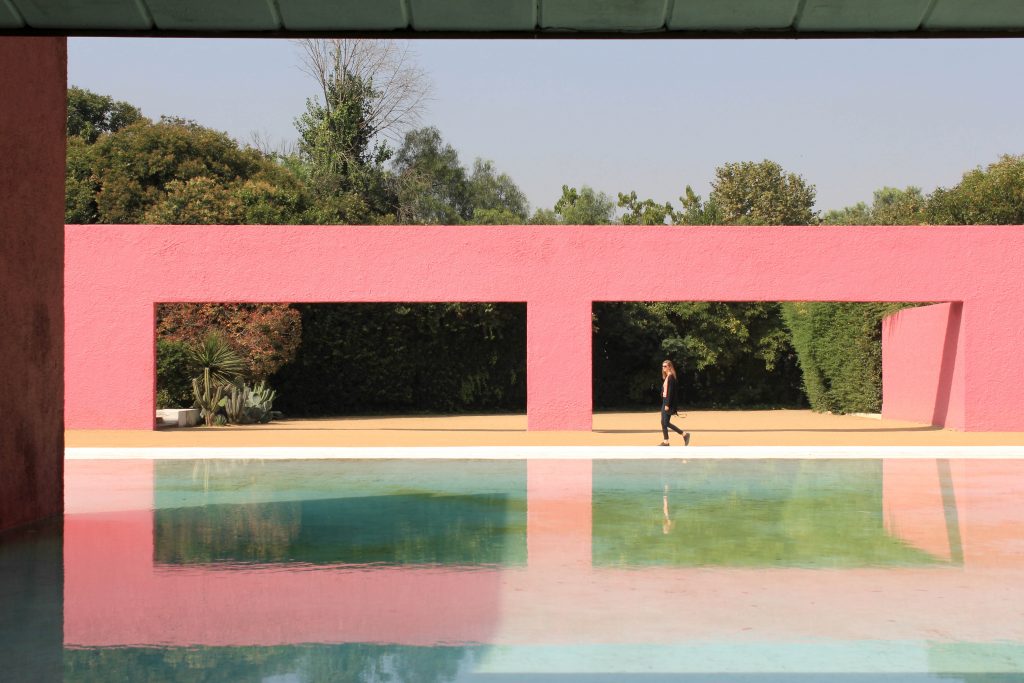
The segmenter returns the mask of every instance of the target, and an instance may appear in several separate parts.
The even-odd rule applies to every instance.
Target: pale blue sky
[[[640,196],[675,202],[686,183],[706,195],[715,167],[730,161],[772,159],[816,185],[819,210],[837,208],[870,198],[877,187],[917,185],[926,191],[956,183],[965,170],[994,161],[1002,153],[1024,154],[1024,39],[983,40],[816,40],[730,41],[636,40],[420,41],[413,44],[419,65],[430,74],[435,87],[421,124],[437,126],[468,167],[476,156],[491,159],[524,189],[533,208],[553,206],[563,184],[591,186],[610,195],[635,189]],[[116,39],[70,38],[68,82],[139,105],[146,116],[174,115],[192,119],[246,142],[258,130],[276,143],[295,140],[293,121],[317,88],[298,68],[297,46],[285,40]]]

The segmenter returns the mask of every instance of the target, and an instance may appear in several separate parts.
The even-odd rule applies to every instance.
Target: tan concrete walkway
[[[595,413],[592,432],[527,432],[525,415],[345,418],[283,421],[266,425],[158,430],[153,431],[71,430],[65,432],[66,447],[140,447],[353,446],[633,446],[656,445],[661,437],[657,410],[643,413]],[[775,410],[767,411],[693,411],[674,421],[693,434],[692,446],[1024,446],[1024,432],[1004,433],[965,433],[913,423],[875,419],[866,417],[817,414],[807,410]],[[682,439],[672,434],[673,445],[682,445]]]

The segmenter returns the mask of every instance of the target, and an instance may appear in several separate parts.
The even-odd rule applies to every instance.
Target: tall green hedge
[[[526,395],[526,313],[524,304],[404,304],[367,303],[361,304],[296,304],[302,318],[302,342],[293,361],[282,368],[269,382],[279,393],[275,407],[290,416],[319,416],[363,414],[492,411],[524,411]]]
[[[802,302],[782,304],[783,317],[792,336],[803,377],[803,386],[812,409],[816,411],[842,413],[865,412],[879,412],[881,407],[881,321],[883,317],[909,305],[900,303],[859,303]]]
[[[189,361],[186,351],[187,345],[183,342],[157,338],[157,393],[156,400],[157,408],[186,408],[192,406],[193,400],[191,381],[197,372]]]

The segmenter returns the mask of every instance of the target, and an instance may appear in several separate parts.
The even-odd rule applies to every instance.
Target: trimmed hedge
[[[860,303],[801,302],[782,304],[784,321],[790,331],[803,376],[803,386],[812,409],[821,412],[845,413],[864,412],[874,413],[881,411],[881,321],[884,316],[914,304],[896,303]]]
[[[157,338],[157,389],[156,402],[157,408],[184,408],[191,407],[194,401],[191,384],[191,380],[196,374],[188,358],[186,350],[187,346],[184,342]]]

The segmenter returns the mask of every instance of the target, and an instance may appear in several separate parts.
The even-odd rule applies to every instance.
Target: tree
[[[609,196],[584,185],[580,190],[563,184],[562,194],[552,210],[539,209],[529,221],[533,224],[596,225],[613,223],[615,219],[615,204]]]
[[[403,55],[396,56],[389,41],[300,40],[305,52],[304,69],[316,78],[322,97],[307,98],[306,110],[297,120],[299,158],[306,164],[308,180],[315,202],[312,222],[357,224],[391,222],[397,210],[397,198],[391,187],[384,164],[393,155],[385,137],[394,135],[416,118],[422,98],[417,89],[425,82],[420,72],[406,62]]]
[[[199,190],[216,188],[222,198],[229,195],[219,189],[257,175],[270,162],[255,149],[243,149],[227,135],[181,119],[166,118],[157,123],[143,120],[101,137],[92,149],[92,178],[98,189],[95,197],[97,220],[104,223],[139,223],[153,206],[161,202],[169,192],[188,195],[195,198]],[[189,180],[195,185],[188,189]]]
[[[1000,159],[983,169],[979,167],[965,173],[960,182],[952,188],[939,188],[930,197],[927,209],[928,221],[934,224],[958,225],[987,224],[1024,224],[1024,155],[1003,155]]]
[[[93,177],[93,147],[85,142],[82,137],[74,136],[67,138],[65,189],[65,223],[70,224],[88,224],[97,222],[96,194],[99,189]]]
[[[345,106],[355,100],[359,100],[358,130],[354,136],[373,141],[378,136],[396,142],[418,122],[431,89],[430,79],[415,63],[408,43],[394,40],[306,39],[297,41],[302,51],[302,70],[314,78],[320,88],[327,114],[331,115],[335,106]]]
[[[68,138],[79,137],[87,144],[93,144],[102,133],[114,132],[143,119],[140,109],[126,102],[113,100],[110,96],[101,95],[72,85],[67,92],[67,109],[66,132]]]
[[[398,219],[403,224],[449,225],[462,223],[472,217],[471,187],[464,168],[460,164],[457,152],[451,145],[444,142],[437,128],[427,127],[408,132],[396,155],[393,166],[398,180],[399,210]]]
[[[653,404],[658,400],[657,367],[664,358],[674,359],[683,379],[685,405],[728,406],[757,404],[796,405],[800,404],[799,373],[777,303],[691,302],[599,302],[594,305],[594,398],[596,406],[607,408]]]
[[[722,211],[714,197],[710,197],[705,201],[693,191],[690,185],[686,185],[684,195],[680,199],[682,210],[674,214],[674,223],[681,225],[719,225],[723,223]]]
[[[917,187],[910,186],[904,189],[885,187],[874,192],[873,203],[869,206],[862,202],[844,209],[830,211],[823,217],[822,222],[829,225],[913,225],[927,222],[926,211],[927,199]]]
[[[815,199],[815,188],[798,175],[786,172],[778,163],[768,160],[760,162],[750,162],[728,163],[716,169],[710,200],[720,209],[723,222],[727,224],[748,225],[808,225],[816,222],[813,207]]]
[[[651,199],[639,200],[635,191],[631,191],[628,195],[623,193],[618,193],[618,206],[626,210],[620,221],[625,225],[663,225],[674,217],[674,212],[671,203],[659,204]]]
[[[492,161],[476,159],[468,181],[469,201],[473,211],[471,221],[475,224],[506,225],[523,224],[529,219],[529,205],[525,195],[510,177],[504,173],[498,173]]]

